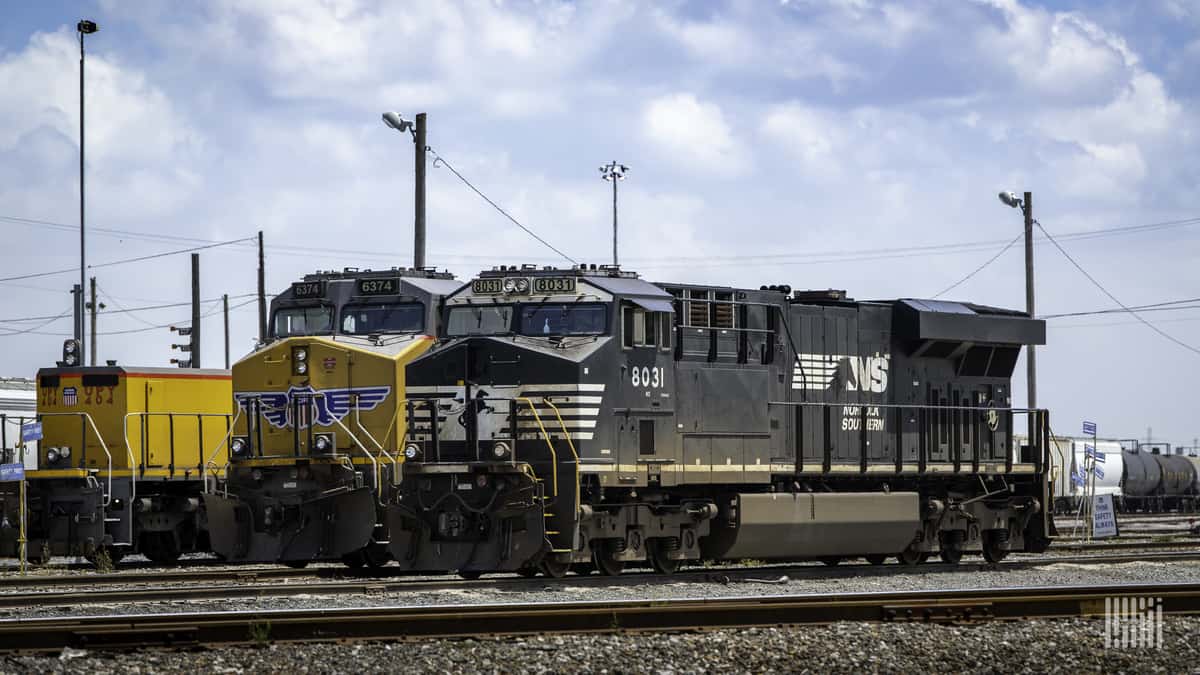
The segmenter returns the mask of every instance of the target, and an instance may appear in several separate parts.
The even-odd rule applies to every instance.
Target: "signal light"
[[[193,337],[193,328],[188,326],[169,326],[170,331],[178,333],[182,337]],[[193,351],[195,338],[191,341],[180,344],[172,343],[170,348],[186,353],[190,353]],[[193,367],[193,358],[181,359],[172,358],[170,362],[182,368],[189,368]]]

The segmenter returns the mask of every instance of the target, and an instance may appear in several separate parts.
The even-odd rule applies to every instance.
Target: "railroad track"
[[[387,595],[397,593],[426,593],[450,590],[479,590],[493,589],[509,592],[533,591],[557,584],[590,587],[611,587],[671,583],[710,584],[783,584],[792,579],[842,579],[852,576],[887,576],[899,573],[927,574],[997,570],[1013,571],[1066,563],[1084,565],[1200,560],[1200,551],[1123,555],[1059,556],[1012,560],[995,565],[983,562],[958,564],[928,563],[915,567],[855,565],[833,568],[822,566],[771,566],[685,569],[673,575],[634,572],[612,577],[596,575],[572,576],[562,580],[530,579],[509,575],[470,580],[444,576],[435,578],[393,574],[386,578],[350,573],[344,576],[328,575],[332,580],[285,583],[297,570],[283,569],[262,571],[284,573],[272,583],[269,575],[239,584],[219,584],[221,577],[198,578],[194,572],[164,574],[154,581],[171,585],[144,588],[128,586],[145,581],[131,582],[130,577],[118,575],[83,577],[23,579],[24,587],[50,588],[87,586],[86,590],[11,592],[0,593],[0,609],[21,609],[229,599],[244,600],[308,595]],[[97,589],[95,582],[126,585],[122,588]],[[184,580],[210,582],[202,585],[181,585]]]
[[[408,640],[422,638],[501,636],[556,633],[646,631],[677,631],[858,621],[913,622],[954,622],[1031,618],[1104,616],[1107,597],[1159,598],[1165,615],[1200,614],[1200,584],[1140,584],[1096,587],[1025,588],[871,593],[749,596],[699,600],[609,601],[298,610],[242,611],[32,619],[0,621],[0,652],[52,652],[67,647],[103,649],[350,640]]]

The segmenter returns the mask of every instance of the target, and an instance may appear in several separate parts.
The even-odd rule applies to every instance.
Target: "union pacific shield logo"
[[[330,426],[341,420],[356,408],[361,412],[373,410],[390,396],[391,386],[347,388],[315,390],[310,386],[297,387],[293,386],[286,392],[242,392],[234,395],[248,415],[252,410],[251,402],[256,399],[260,401],[261,413],[271,426],[280,429],[295,427],[293,417],[297,404],[311,408],[300,417],[313,420],[314,426]],[[299,428],[306,428],[308,423],[302,423]]]

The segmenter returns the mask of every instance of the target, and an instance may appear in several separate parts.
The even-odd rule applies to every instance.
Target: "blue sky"
[[[934,295],[980,266],[1021,230],[1021,216],[996,200],[999,189],[1033,190],[1038,219],[1055,235],[1200,218],[1200,175],[1195,102],[1200,86],[1200,4],[1193,0],[1098,2],[795,0],[787,2],[397,3],[362,0],[165,3],[149,1],[6,3],[0,19],[0,279],[77,265],[78,51],[72,26],[85,15],[102,26],[88,41],[88,224],[133,234],[97,233],[89,239],[89,262],[101,263],[266,232],[269,287],[278,290],[313,268],[387,267],[411,262],[411,142],[380,124],[381,111],[429,112],[431,146],[498,203],[577,260],[607,262],[611,194],[595,168],[613,158],[633,167],[621,190],[622,262],[653,279],[845,289],[858,298]],[[1053,320],[1040,361],[1039,395],[1065,433],[1085,417],[1098,419],[1103,433],[1192,443],[1199,355],[1161,337],[1126,314]],[[1200,223],[1062,239],[1064,248],[1123,302],[1133,305],[1200,297]],[[429,168],[429,261],[467,278],[484,265],[557,260],[441,168]],[[53,360],[71,322],[11,321],[63,312],[73,274],[0,282],[0,373],[19,376]],[[110,309],[180,302],[188,299],[187,257],[94,269]],[[187,318],[185,307],[101,315],[101,356],[131,363],[166,364],[172,335],[152,326]],[[1039,313],[1061,313],[1114,306],[1045,241],[1036,247]],[[946,297],[1023,308],[1022,256],[1016,245]],[[254,249],[240,245],[203,251],[203,298],[254,291]],[[1187,345],[1200,346],[1200,314],[1184,310],[1147,313],[1145,318]],[[253,307],[233,312],[234,358],[252,344]],[[205,365],[220,363],[219,314],[206,319]],[[69,227],[33,226],[2,217],[49,220]],[[934,252],[907,248],[977,243]]]

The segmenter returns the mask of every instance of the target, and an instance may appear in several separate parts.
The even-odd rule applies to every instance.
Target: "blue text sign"
[[[32,423],[26,424],[21,427],[22,439],[23,442],[31,442],[41,440],[43,437],[43,426],[41,422]]]
[[[0,464],[0,482],[17,481],[25,480],[24,467],[22,464]]]

